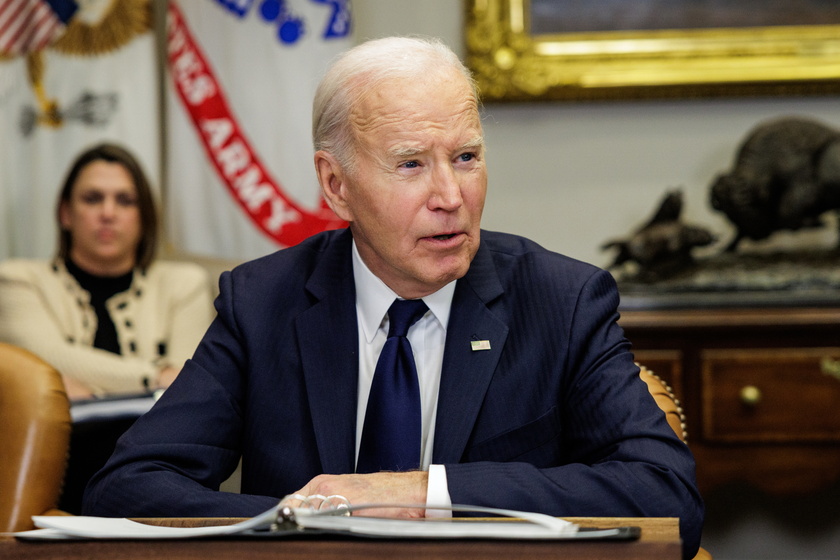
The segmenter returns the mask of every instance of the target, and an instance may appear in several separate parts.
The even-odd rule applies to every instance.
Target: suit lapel
[[[316,443],[325,473],[349,473],[354,471],[358,380],[358,328],[356,316],[351,251],[352,238],[348,231],[339,236],[323,253],[306,287],[316,300],[312,307],[299,317],[296,324],[309,407],[313,422]],[[458,462],[463,454],[508,335],[503,301],[498,299],[503,293],[490,252],[482,244],[465,278],[458,280],[452,304],[442,368],[433,456],[434,463]],[[472,340],[490,342],[490,350],[472,350]],[[493,301],[493,311],[487,307]]]
[[[489,303],[502,295],[503,290],[498,278],[490,252],[482,244],[466,276],[458,281],[455,292],[449,322],[442,369],[434,444],[433,463],[458,462],[463,454],[508,335],[508,325],[499,317],[504,317],[503,302],[498,302],[492,312],[488,307]],[[490,350],[472,350],[471,341],[489,341]]]
[[[296,324],[306,388],[316,441],[324,472],[334,474],[353,472],[355,467],[355,442],[358,381],[358,331],[356,315],[351,253],[351,235],[346,231],[319,257],[317,265],[306,287],[317,300],[312,307],[299,317]]]

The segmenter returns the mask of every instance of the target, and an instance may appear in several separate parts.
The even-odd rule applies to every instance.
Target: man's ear
[[[314,156],[314,161],[317,175],[323,196],[334,213],[341,219],[349,222],[353,222],[353,216],[347,201],[347,176],[344,170],[332,154],[319,149]]]

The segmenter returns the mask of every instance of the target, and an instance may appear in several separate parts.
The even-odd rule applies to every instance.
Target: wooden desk
[[[0,536],[0,559],[31,560],[129,560],[155,558],[170,560],[209,560],[237,559],[257,560],[282,558],[286,560],[315,560],[422,559],[427,560],[455,558],[459,560],[525,559],[602,560],[611,559],[654,560],[677,560],[682,557],[677,518],[566,518],[582,526],[611,527],[633,525],[643,528],[639,541],[592,541],[544,542],[485,540],[440,540],[432,541],[410,540],[403,541],[354,539],[229,539],[221,540],[26,542]],[[156,523],[176,526],[231,523],[238,520],[160,520]]]
[[[770,494],[783,495],[818,491],[840,480],[840,351],[840,307],[809,308],[780,307],[776,308],[671,309],[622,311],[620,322],[633,346],[636,360],[667,381],[681,400],[687,419],[688,441],[697,461],[697,478],[702,494],[728,483],[745,482]]]

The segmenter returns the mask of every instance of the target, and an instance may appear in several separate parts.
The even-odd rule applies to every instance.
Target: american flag
[[[0,0],[0,52],[8,56],[16,56],[43,49],[62,34],[67,23],[79,7],[75,0]]]

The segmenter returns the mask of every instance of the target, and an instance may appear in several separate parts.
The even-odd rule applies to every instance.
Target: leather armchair
[[[688,436],[686,429],[686,421],[681,404],[676,398],[670,387],[658,376],[644,366],[639,364],[640,370],[640,376],[646,383],[650,392],[658,405],[665,413],[667,421],[676,434],[687,444]]]
[[[688,437],[685,418],[682,407],[669,385],[658,376],[644,366],[637,364],[640,368],[640,376],[646,383],[650,392],[658,405],[663,411],[669,424],[674,431],[683,441],[687,443]],[[701,547],[693,560],[712,560],[712,556],[708,551]]]
[[[70,406],[60,374],[50,365],[35,355],[19,347],[0,343],[0,446],[0,532],[11,532],[34,529],[30,516],[61,512],[55,511],[60,495],[68,456],[71,426]]]

